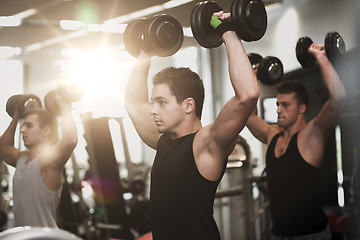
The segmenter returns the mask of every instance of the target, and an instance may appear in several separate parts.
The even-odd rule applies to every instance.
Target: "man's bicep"
[[[212,124],[210,134],[210,138],[214,140],[218,144],[220,148],[226,148],[226,146],[229,146],[237,140],[239,134],[244,127],[252,110],[252,105],[243,103],[238,105],[234,99],[234,98],[228,101],[220,112],[214,123]]]
[[[18,159],[21,155],[21,151],[16,148],[11,146],[4,146],[3,148],[2,146],[2,151],[1,158],[8,164],[14,167],[16,167],[16,163]]]
[[[40,162],[41,167],[53,166],[53,167],[58,169],[62,169],[70,158],[76,146],[76,144],[68,142],[64,139],[60,139],[54,146],[47,148],[43,151],[41,155]]]
[[[157,130],[157,128],[155,124],[153,119],[150,114],[150,106],[146,104],[143,105],[138,107],[131,110],[128,109],[128,113],[136,131],[145,144],[154,149],[156,149],[157,142],[160,137],[160,135]]]
[[[317,125],[316,127],[316,121],[313,120],[306,124],[304,128],[300,132],[298,136],[298,144],[299,150],[303,158],[312,165],[318,167],[320,166],[323,160],[324,147],[327,139],[327,137]]]
[[[317,128],[320,129],[322,134],[326,137],[332,130],[335,126],[338,118],[340,114],[340,109],[331,105],[329,102],[326,102],[322,108],[319,113],[313,120],[313,124],[311,126],[309,123],[309,127]]]

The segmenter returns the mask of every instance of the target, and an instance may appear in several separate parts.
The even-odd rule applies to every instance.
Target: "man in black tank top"
[[[201,123],[201,115],[204,98],[204,89],[202,81],[199,76],[188,68],[166,68],[155,75],[153,79],[153,87],[151,97],[153,104],[149,105],[147,82],[151,58],[142,51],[139,55],[126,87],[125,105],[129,115],[139,135],[146,144],[157,151],[151,174],[151,185],[150,194],[152,235],[155,240],[165,240],[220,239],[220,235],[213,216],[213,206],[216,189],[224,173],[227,160],[235,145],[239,134],[255,106],[259,93],[257,79],[240,40],[235,32],[225,26],[219,25],[224,30],[221,35],[228,55],[230,80],[234,89],[235,94],[226,104],[213,123],[203,127]],[[221,12],[215,14],[222,20],[229,18],[230,14]]]
[[[268,125],[264,120],[257,116],[257,108],[250,117],[246,125],[255,137],[262,142],[269,145],[266,155],[267,180],[270,200],[270,209],[272,220],[272,239],[287,239],[291,237],[301,237],[301,239],[331,239],[331,235],[327,227],[327,218],[321,207],[316,190],[320,167],[322,163],[325,143],[336,124],[337,119],[346,100],[346,93],[343,85],[336,71],[326,55],[323,44],[317,44],[313,43],[308,50],[316,59],[322,75],[324,83],[330,95],[318,115],[310,121],[306,123],[305,116],[308,104],[308,93],[306,87],[299,83],[290,81],[284,82],[277,86],[277,107],[278,120],[277,124]]]

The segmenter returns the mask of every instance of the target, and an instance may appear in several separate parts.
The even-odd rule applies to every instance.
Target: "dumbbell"
[[[268,56],[264,58],[259,54],[255,53],[250,53],[249,52],[248,57],[253,67],[256,71],[256,75],[259,81],[267,85],[274,85],[280,83],[282,79],[283,73],[283,67],[282,63],[279,58],[272,56]]]
[[[345,42],[341,36],[338,32],[328,32],[325,37],[324,46],[325,44],[325,51],[328,58],[332,62],[336,61],[336,60],[341,58],[341,56],[345,54],[346,50]],[[297,42],[296,47],[296,56],[300,64],[305,68],[310,68],[316,66],[316,60],[314,56],[308,52],[309,47],[314,42],[310,38],[305,36],[300,38]]]
[[[260,40],[265,33],[267,26],[267,15],[265,7],[261,0],[233,0],[230,12],[231,15],[230,22],[240,39],[248,42]],[[190,19],[191,29],[195,39],[203,48],[214,48],[220,46],[223,42],[221,37],[210,24],[213,13],[218,12],[223,10],[215,1],[204,1],[196,4],[191,13]]]
[[[44,104],[46,109],[53,114],[57,116],[61,116],[61,109],[56,99],[58,95],[68,103],[70,104],[70,103],[78,101],[83,97],[84,93],[84,89],[80,85],[73,82],[70,82],[63,81],[59,82],[58,87],[56,90],[52,90],[47,93],[44,98]]]
[[[257,71],[258,64],[262,61],[260,60],[263,60],[263,58],[260,54],[254,53],[249,53],[248,56],[250,62],[253,68],[253,69]]]
[[[37,107],[42,107],[42,105],[41,101],[38,96],[37,96],[33,94],[26,94],[24,95],[20,94],[19,94],[11,96],[7,101],[6,106],[6,111],[9,115],[9,116],[13,117],[14,114],[16,109],[17,109],[20,118],[24,118],[24,113],[27,109]]]
[[[184,36],[182,27],[178,20],[171,16],[164,14],[154,16],[150,19],[141,18],[129,22],[124,32],[123,39],[124,45],[127,50],[132,56],[137,57],[142,50],[150,56],[166,57],[175,54],[181,47],[183,42]]]

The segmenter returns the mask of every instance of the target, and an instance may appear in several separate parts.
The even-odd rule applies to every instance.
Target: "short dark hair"
[[[296,98],[299,105],[301,104],[305,104],[306,108],[308,108],[309,100],[309,95],[307,87],[303,84],[299,82],[293,81],[285,81],[276,86],[276,88],[277,92],[281,94],[295,93],[295,98]]]
[[[56,116],[50,113],[50,112],[43,108],[38,107],[34,107],[32,108],[28,108],[24,113],[24,118],[29,115],[37,115],[38,117],[37,119],[39,123],[40,128],[50,127],[52,131],[51,132],[51,144],[55,144],[58,140],[58,124]]]
[[[159,84],[166,83],[169,87],[172,94],[176,97],[177,103],[181,103],[185,99],[190,97],[194,99],[195,103],[195,111],[196,115],[200,120],[202,112],[204,100],[204,88],[203,83],[198,74],[192,71],[188,68],[183,67],[177,68],[173,67],[169,67],[162,70],[155,75],[153,79],[153,85]]]

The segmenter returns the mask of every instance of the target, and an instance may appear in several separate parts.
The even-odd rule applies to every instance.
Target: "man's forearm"
[[[257,99],[259,94],[259,89],[258,84],[255,73],[251,65],[247,55],[242,45],[240,40],[235,32],[229,31],[223,35],[224,42],[227,48],[228,57],[229,65],[229,69],[230,79],[234,89],[235,93],[238,97],[246,99],[251,98]]]
[[[76,145],[78,140],[78,136],[76,126],[76,124],[72,116],[71,106],[70,103],[64,103],[64,101],[61,105],[62,118],[61,121],[62,141],[67,142],[67,143],[72,145]]]
[[[323,77],[324,84],[326,87],[328,91],[329,95],[329,99],[334,101],[340,104],[344,103],[346,98],[346,92],[344,87],[339,77],[339,76],[331,62],[329,61],[327,57],[321,57],[323,58],[318,58],[319,67]]]
[[[140,54],[131,73],[126,86],[125,97],[125,106],[128,108],[132,104],[140,102],[143,103],[148,103],[148,91],[147,82],[148,74],[150,66],[150,57],[149,57],[142,53]]]
[[[18,121],[18,118],[14,117],[10,123],[8,127],[5,131],[3,135],[2,135],[0,139],[0,143],[2,146],[5,145],[10,146],[14,146],[14,137]]]

